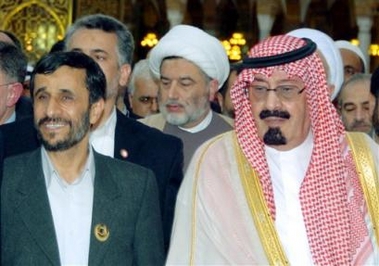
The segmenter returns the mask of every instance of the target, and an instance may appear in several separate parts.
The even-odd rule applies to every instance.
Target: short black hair
[[[49,74],[55,72],[59,67],[66,66],[78,69],[86,69],[86,81],[85,79],[86,87],[89,92],[89,103],[92,104],[98,101],[101,99],[105,99],[106,83],[106,78],[103,72],[98,64],[90,57],[83,53],[73,51],[67,52],[57,51],[59,52],[51,53],[47,54],[40,59],[37,63],[32,73],[30,83],[31,98],[33,99],[35,76],[38,74]]]
[[[65,49],[65,40],[63,39],[61,40],[59,40],[54,43],[51,48],[49,52],[50,53],[61,51],[64,51]]]

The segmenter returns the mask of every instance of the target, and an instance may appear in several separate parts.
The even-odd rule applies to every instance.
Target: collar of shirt
[[[114,107],[112,112],[110,116],[105,123],[101,126],[92,131],[90,137],[90,142],[97,152],[107,156],[114,157],[114,141],[116,124],[117,122],[117,118],[116,107]]]
[[[297,147],[288,151],[279,151],[269,146],[265,145],[265,149],[266,155],[269,160],[268,161],[275,164],[281,166],[279,168],[286,167],[287,163],[282,164],[282,160],[288,161],[289,160],[293,160],[290,165],[296,164],[296,169],[300,170],[298,184],[299,188],[305,176],[305,174],[309,164],[313,148],[313,135],[311,131],[310,131],[303,143]],[[275,180],[275,175],[271,177]],[[269,165],[270,167],[270,162]]]
[[[194,127],[190,128],[188,128],[178,127],[182,130],[186,131],[190,133],[196,133],[201,131],[208,127],[212,120],[213,114],[214,113],[210,110],[207,115],[199,124]]]
[[[11,123],[16,121],[16,112],[13,112],[12,114],[7,120],[4,124],[6,124]]]
[[[62,187],[66,187],[70,185],[65,180],[61,178],[58,172],[55,168],[47,153],[47,152],[43,146],[41,149],[42,166],[45,179],[46,186],[48,189],[50,185],[53,177],[57,177],[57,181]],[[95,166],[94,157],[93,153],[92,148],[89,148],[89,154],[84,168],[82,172],[76,180],[71,184],[77,184],[81,182],[85,176],[88,171],[90,178],[91,176],[92,185],[94,184],[95,172]]]

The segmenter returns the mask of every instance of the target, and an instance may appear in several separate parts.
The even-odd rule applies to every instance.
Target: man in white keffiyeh
[[[283,35],[269,38],[253,47],[249,55],[242,63],[242,70],[231,92],[236,114],[235,130],[214,138],[200,147],[193,158],[181,187],[177,200],[174,226],[167,265],[179,264],[282,265],[346,265],[379,264],[377,234],[374,229],[378,222],[378,186],[379,159],[377,145],[364,134],[347,135],[333,105],[330,101],[324,67],[312,40]]]

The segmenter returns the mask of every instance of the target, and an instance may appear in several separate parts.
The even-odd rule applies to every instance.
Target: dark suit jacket
[[[136,165],[106,157],[95,152],[95,169],[94,196],[89,257],[89,265],[164,265],[164,257],[160,214],[159,210],[157,188],[153,174],[150,170]],[[1,192],[1,215],[2,265],[59,265],[60,261],[52,214],[49,203],[41,161],[41,151],[39,149],[30,153],[7,159],[4,165],[3,185]],[[104,242],[98,241],[94,235],[94,227],[100,223],[105,224],[109,230],[109,238]]]
[[[25,96],[21,96],[18,101],[17,101],[15,110],[16,114],[16,121],[24,119],[33,116],[33,107],[31,99]]]
[[[5,124],[0,126],[0,131],[2,132],[4,145],[4,156],[5,158],[16,155],[26,152],[34,150],[40,147],[40,143],[37,137],[37,133],[34,127],[34,122],[32,117],[29,117],[24,119],[7,124]]]
[[[124,116],[121,112],[117,112],[117,122],[115,132],[115,148],[114,157],[141,165],[154,171],[158,185],[164,237],[165,250],[168,250],[169,243],[174,213],[176,198],[183,176],[182,168],[183,160],[183,145],[180,139],[170,135],[165,134],[158,130],[147,126],[139,122]],[[3,133],[4,139],[4,156],[7,157],[19,154],[23,152],[30,151],[40,146],[36,134],[33,123],[33,119],[30,118],[1,126],[0,129]],[[128,158],[122,158],[120,152],[124,148],[128,154]]]
[[[159,191],[162,215],[165,249],[167,252],[168,248],[173,220],[176,198],[183,176],[183,145],[180,139],[170,135],[165,134],[158,130],[147,126],[139,122],[124,116],[121,112],[117,111],[117,121],[115,133],[115,142],[114,157],[125,160],[120,154],[120,150],[125,149],[128,153],[126,160],[138,164],[153,170],[157,180]]]

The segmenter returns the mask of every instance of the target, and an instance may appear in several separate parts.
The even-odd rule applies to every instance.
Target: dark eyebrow
[[[44,86],[45,87],[41,87],[37,89],[34,91],[34,95],[37,95],[38,94],[46,91],[46,87]]]
[[[108,52],[102,49],[95,49],[91,50],[91,52],[96,53],[101,53],[108,54]]]
[[[71,91],[73,90],[65,89],[59,89],[60,93],[66,93],[74,95],[75,94]]]
[[[94,49],[89,51],[91,52],[89,53],[102,53],[107,54],[109,53],[102,49]],[[83,54],[83,50],[80,48],[74,48],[70,51],[82,52]]]

